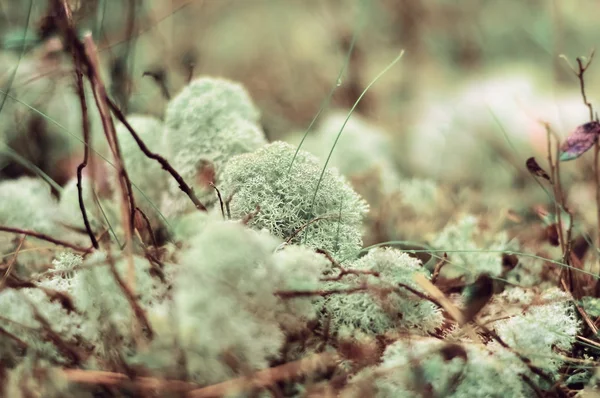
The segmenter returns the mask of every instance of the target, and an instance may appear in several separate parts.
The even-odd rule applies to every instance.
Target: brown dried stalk
[[[302,291],[277,291],[273,294],[283,299],[290,299],[302,297],[318,296],[325,297],[335,294],[350,294],[363,292],[368,290],[368,286],[364,283],[356,287],[341,289],[322,290]]]
[[[135,131],[131,125],[130,125],[121,111],[113,101],[107,98],[107,103],[115,117],[125,126],[132,136],[140,149],[146,156],[157,161],[163,169],[170,173],[172,177],[176,180],[179,185],[179,187],[190,199],[198,210],[207,211],[206,207],[202,204],[195,194],[193,190],[184,180],[181,176],[170,164],[165,158],[155,153],[151,152]]]
[[[152,339],[154,335],[154,332],[145,312],[136,299],[135,295],[131,288],[122,279],[117,270],[113,257],[109,252],[107,256],[108,263],[111,273],[116,281],[132,309],[139,324],[143,327],[148,338]]]
[[[109,99],[99,71],[99,62],[97,56],[97,50],[90,34],[87,34],[84,38],[83,46],[88,68],[88,77],[92,85],[95,101],[101,117],[104,131],[115,161],[118,174],[119,187],[121,195],[121,213],[122,221],[126,237],[126,251],[128,262],[128,276],[129,288],[135,293],[135,273],[133,257],[133,236],[136,208],[131,182],[126,171],[120,150],[113,121],[110,112],[108,104]]]
[[[24,234],[20,239],[19,243],[16,250],[15,251],[13,256],[9,262],[6,268],[5,274],[4,275],[0,281],[0,291],[2,290],[11,274],[15,263],[25,240],[26,236]]]
[[[149,377],[139,377],[131,378],[124,374],[103,371],[99,371],[76,369],[61,369],[69,382],[88,385],[100,385],[110,387],[127,387],[132,386],[139,390],[157,393],[161,395],[164,393],[184,393],[200,387],[195,384],[177,380],[167,380]]]
[[[86,97],[84,87],[82,69],[82,62],[78,53],[73,50],[72,54],[74,69],[76,86],[76,90],[79,97],[82,117],[82,125],[84,145],[84,158],[77,168],[77,183],[79,207],[82,214],[86,232],[90,238],[92,245],[95,249],[99,248],[98,242],[92,230],[87,214],[84,202],[82,180],[83,169],[87,167],[89,159],[90,125]],[[65,29],[64,33],[71,47],[74,47],[77,38],[74,34],[72,15],[69,8],[64,7],[67,25],[72,29]]]
[[[328,370],[335,367],[340,363],[341,359],[338,354],[330,353],[322,353],[290,363],[257,372],[251,375],[195,390],[188,393],[186,398],[213,398],[234,395],[241,392],[262,389],[269,387],[277,383],[281,382],[294,380],[316,372],[320,372]]]
[[[18,234],[22,234],[40,239],[61,246],[69,248],[75,251],[83,253],[87,253],[91,252],[94,248],[86,248],[64,241],[54,238],[44,234],[29,230],[5,226],[0,226],[0,232],[8,232]]]

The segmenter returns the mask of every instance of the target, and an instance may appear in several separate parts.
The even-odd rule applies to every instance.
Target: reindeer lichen
[[[317,158],[306,152],[300,151],[295,159],[293,167],[288,170],[296,149],[291,145],[280,142],[274,142],[259,149],[253,153],[237,156],[229,162],[224,172],[222,187],[226,196],[233,195],[230,205],[232,217],[243,218],[253,213],[248,222],[255,229],[266,229],[276,236],[294,243],[304,242],[309,247],[326,250],[338,258],[352,257],[361,249],[361,225],[368,206],[335,169],[326,170],[313,204],[313,197],[321,171],[321,165]]]

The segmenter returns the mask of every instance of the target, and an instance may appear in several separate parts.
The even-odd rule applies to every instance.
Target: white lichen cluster
[[[416,398],[428,393],[438,396],[457,398],[499,398],[503,397],[526,398],[531,397],[533,392],[520,375],[532,376],[527,366],[513,353],[496,344],[487,345],[472,343],[459,344],[449,343],[433,338],[421,338],[400,340],[389,346],[383,355],[381,365],[365,370],[354,378],[343,397],[347,398],[371,396],[378,398],[399,397]]]
[[[362,248],[361,230],[363,218],[368,209],[367,205],[350,186],[345,179],[334,170],[326,169],[319,186],[322,166],[318,159],[303,150],[298,153],[290,169],[297,148],[285,143],[274,142],[259,149],[252,153],[235,157],[227,165],[223,174],[222,188],[226,196],[233,195],[230,205],[232,216],[242,218],[251,215],[249,225],[258,229],[266,229],[276,236],[292,243],[303,243],[312,248],[326,250],[339,259],[354,256]]]
[[[332,330],[355,330],[374,335],[403,330],[413,333],[424,334],[434,331],[441,326],[443,319],[440,309],[433,303],[417,296],[401,285],[423,292],[413,279],[417,273],[429,277],[429,272],[423,267],[420,261],[396,249],[377,248],[372,250],[366,255],[346,266],[347,269],[358,273],[346,276],[339,281],[326,282],[326,289],[349,289],[363,285],[369,289],[364,292],[332,295],[324,299],[322,303],[325,320],[331,323]]]
[[[219,184],[223,166],[235,155],[254,151],[266,143],[265,135],[259,125],[259,113],[243,86],[225,79],[204,77],[194,80],[169,102],[165,116],[165,143],[169,159],[185,180],[195,189],[197,194],[202,200],[210,202],[215,201],[216,197],[210,183]],[[178,201],[181,194],[173,180],[170,194],[163,205],[165,212],[178,213],[189,209],[191,205]]]
[[[287,300],[277,297],[277,291],[310,291],[316,288],[319,277],[328,262],[324,258],[303,247],[291,247],[276,251],[281,242],[265,232],[256,232],[235,222],[212,221],[209,226],[192,238],[190,247],[182,253],[181,264],[174,274],[174,313],[158,310],[152,312],[158,335],[147,353],[140,355],[136,360],[158,370],[171,368],[172,363],[165,363],[166,352],[173,352],[175,341],[186,354],[186,371],[194,381],[205,383],[214,383],[233,377],[241,372],[267,368],[269,361],[278,357],[286,334],[302,329],[308,321],[317,317],[310,297],[298,298]],[[175,328],[172,323],[173,319],[177,322]]]
[[[498,276],[503,272],[502,263],[502,252],[514,250],[518,247],[515,242],[509,240],[507,235],[502,232],[491,235],[482,233],[478,218],[470,214],[461,218],[455,223],[448,224],[431,242],[431,246],[437,250],[448,254],[450,260],[447,270],[452,269],[455,273],[466,276],[467,280],[474,281],[479,274],[486,274],[492,276]]]

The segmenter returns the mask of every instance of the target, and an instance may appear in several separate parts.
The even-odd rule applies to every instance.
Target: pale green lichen
[[[350,289],[357,286],[366,285],[369,291],[349,294],[334,294],[324,299],[322,303],[325,321],[330,323],[334,331],[345,328],[375,335],[393,331],[402,330],[421,334],[425,334],[441,327],[443,319],[441,310],[431,302],[417,296],[399,285],[403,284],[418,291],[422,291],[413,278],[417,273],[429,277],[429,272],[424,269],[420,261],[399,250],[390,248],[378,248],[372,250],[366,255],[345,267],[352,271],[376,273],[378,275],[366,274],[350,274],[337,281],[327,282],[325,289]]]
[[[165,118],[165,142],[169,159],[185,180],[193,186],[202,201],[215,201],[216,197],[210,183],[219,184],[220,176],[224,166],[230,158],[236,155],[253,151],[266,143],[264,134],[258,125],[259,113],[245,89],[240,85],[225,79],[204,77],[193,81],[171,100],[167,108]],[[170,192],[163,205],[164,212],[177,214],[194,207],[187,201],[181,201],[182,194],[173,180]]]
[[[492,276],[498,276],[503,272],[502,263],[502,252],[514,250],[518,247],[515,242],[510,241],[506,233],[501,232],[490,236],[483,234],[478,224],[478,218],[470,215],[461,218],[458,222],[446,226],[431,242],[431,246],[448,254],[450,261],[446,270],[452,269],[457,273],[466,277],[471,281],[475,280],[478,275],[485,274]]]
[[[526,365],[513,353],[496,344],[483,345],[474,343],[456,344],[449,344],[441,340],[426,338],[424,339],[402,339],[387,347],[380,366],[367,369],[355,377],[343,397],[347,398],[365,396],[373,396],[379,398],[397,397],[416,398],[428,393],[437,396],[457,398],[500,398],[504,397],[525,398],[533,396],[533,392],[520,375],[532,376]]]
[[[315,316],[310,297],[285,300],[278,298],[274,292],[281,289],[314,289],[325,263],[325,259],[303,248],[286,248],[274,254],[281,241],[267,234],[251,230],[235,222],[213,221],[209,226],[191,238],[191,245],[184,252],[174,279],[174,314],[163,307],[154,309],[151,314],[158,335],[148,352],[141,355],[135,360],[155,369],[171,368],[175,359],[173,345],[176,340],[186,356],[186,371],[194,381],[205,383],[213,383],[233,377],[241,371],[266,368],[271,360],[277,357],[284,339],[284,331],[298,329],[300,325]],[[177,319],[177,327],[173,328],[171,319]],[[234,362],[223,360],[230,357]]]
[[[570,352],[581,326],[581,322],[577,318],[571,295],[555,287],[546,290],[539,295],[528,295],[526,290],[514,288],[500,296],[499,300],[505,299],[508,304],[518,304],[526,309],[523,313],[495,322],[493,325],[498,334],[510,347],[531,360],[531,364],[556,376],[560,367],[564,362],[564,356],[559,355]],[[523,298],[515,301],[516,294]]]
[[[233,195],[230,205],[232,216],[242,218],[256,212],[249,220],[249,225],[257,229],[266,229],[276,236],[294,243],[301,242],[310,247],[326,250],[339,258],[352,257],[360,250],[362,221],[369,207],[334,168],[325,170],[319,189],[314,195],[322,168],[320,162],[312,155],[303,151],[299,152],[290,171],[289,167],[296,150],[291,145],[280,142],[274,142],[252,153],[238,156],[231,160],[224,171],[222,188],[225,195]],[[259,205],[259,212],[255,211]]]
[[[139,147],[137,143],[126,127],[121,123],[116,126],[116,132],[125,168],[132,183],[135,187],[133,189],[137,205],[150,217],[157,218],[155,207],[159,206],[164,193],[168,186],[168,174],[155,159],[149,158]],[[127,116],[127,121],[138,135],[150,152],[164,155],[166,151],[164,147],[164,134],[162,122],[155,117],[144,115],[135,114]],[[111,181],[116,186],[117,180],[116,170],[111,169]]]
[[[0,210],[0,224],[6,226],[34,230],[38,232],[57,235],[58,230],[56,222],[56,212],[57,204],[55,200],[52,196],[50,186],[44,181],[40,179],[27,177],[23,177],[13,180],[7,180],[0,182],[0,203],[2,203]]]

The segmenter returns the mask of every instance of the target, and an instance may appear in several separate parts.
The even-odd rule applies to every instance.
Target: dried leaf
[[[464,347],[460,344],[452,343],[448,343],[440,349],[440,353],[445,361],[450,361],[455,358],[462,358],[465,362],[468,357],[467,353]]]
[[[491,299],[494,293],[494,287],[492,278],[485,274],[481,274],[473,284],[468,286],[465,290],[466,300],[465,307],[463,310],[464,318],[465,322],[471,322],[480,311]]]
[[[593,121],[579,126],[567,137],[566,141],[562,144],[560,149],[561,151],[559,159],[561,161],[565,161],[572,160],[579,157],[594,145],[600,133],[600,123]]]
[[[530,157],[526,162],[526,166],[528,170],[532,175],[540,177],[545,179],[549,181],[551,180],[550,177],[545,170],[542,169],[537,162],[534,157]]]
[[[554,224],[548,225],[545,230],[545,235],[546,239],[552,246],[556,247],[560,245],[558,226],[555,222]]]

